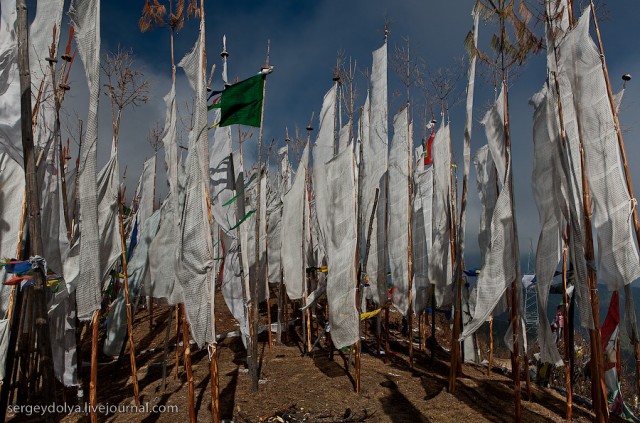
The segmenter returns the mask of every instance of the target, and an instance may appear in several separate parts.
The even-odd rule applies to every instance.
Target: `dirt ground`
[[[289,331],[289,340],[281,344],[274,343],[270,351],[266,332],[260,337],[260,380],[258,393],[251,391],[245,350],[239,337],[228,337],[218,343],[220,413],[225,421],[242,422],[276,421],[283,422],[457,422],[510,422],[514,420],[513,383],[509,377],[501,374],[497,368],[509,361],[496,358],[496,371],[487,377],[486,369],[473,365],[463,365],[455,394],[448,393],[449,356],[446,349],[437,350],[432,360],[430,351],[421,351],[419,344],[414,343],[414,368],[410,369],[407,337],[401,335],[399,314],[391,312],[389,363],[385,363],[385,355],[375,354],[377,345],[374,334],[368,333],[363,346],[362,363],[361,394],[354,393],[354,366],[346,371],[349,351],[336,351],[331,360],[323,339],[311,354],[303,355],[299,323]],[[176,344],[175,319],[172,319],[167,364],[166,391],[162,387],[162,365],[166,324],[174,308],[155,306],[153,310],[154,326],[150,331],[148,310],[140,309],[135,317],[134,333],[141,404],[148,403],[149,411],[155,406],[167,406],[159,412],[118,412],[99,414],[98,420],[109,422],[184,422],[189,420],[187,378],[182,363],[176,373]],[[120,362],[103,357],[98,371],[97,398],[99,404],[122,407],[133,404],[133,388],[128,353]],[[523,379],[522,422],[564,422],[565,408],[564,397],[554,391],[531,384],[530,399]],[[210,369],[207,349],[197,350],[194,344],[192,355],[195,403],[198,421],[211,421],[211,396]],[[75,389],[59,392],[59,399],[72,406],[89,400],[90,342],[85,328],[81,352],[83,366],[84,398],[78,399]],[[237,330],[237,326],[221,299],[217,303],[217,330],[219,334]],[[593,415],[582,405],[574,403],[573,412],[574,421],[583,422],[592,421]],[[63,422],[90,421],[87,413],[60,414]],[[449,346],[447,324],[438,324],[437,337],[441,345]],[[8,413],[9,421],[40,421],[38,417]]]

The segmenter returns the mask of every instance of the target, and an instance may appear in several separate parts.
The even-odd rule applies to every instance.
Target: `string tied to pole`
[[[33,270],[39,269],[44,273],[42,274],[47,275],[47,264],[46,259],[41,256],[37,255],[36,255],[29,258],[29,263],[30,261]]]
[[[638,204],[636,199],[635,197],[630,199],[630,210],[627,221],[629,221],[635,210]]]
[[[208,344],[207,349],[208,357],[210,362],[212,361],[215,350],[215,346],[213,343],[209,343],[211,344]]]

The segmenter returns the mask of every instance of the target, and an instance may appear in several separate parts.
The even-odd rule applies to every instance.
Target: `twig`
[[[293,402],[284,407],[282,407],[268,414],[261,416],[260,416],[258,421],[261,422],[265,421],[272,417],[275,417],[277,414],[285,412],[295,407],[296,407],[297,403]]]

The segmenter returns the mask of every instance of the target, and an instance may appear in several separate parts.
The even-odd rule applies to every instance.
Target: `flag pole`
[[[356,343],[356,375],[355,392],[359,394],[361,390],[361,321],[360,316],[362,312],[360,290],[363,285],[362,277],[366,274],[366,266],[369,244],[370,232],[368,235],[365,247],[365,256],[362,264],[360,263],[361,255],[360,251],[362,240],[362,227],[364,219],[362,205],[362,194],[363,172],[364,165],[363,156],[363,142],[359,142],[359,155],[356,206],[356,218],[357,216],[356,239],[355,270],[357,275],[356,282],[355,305],[358,315],[358,340]],[[362,120],[363,110],[361,109],[359,122],[362,128]],[[377,197],[374,202],[374,212],[377,201]],[[366,332],[366,320],[365,322],[365,334]]]
[[[136,406],[140,406],[139,392],[137,374],[137,369],[135,355],[135,346],[133,338],[132,317],[132,313],[130,301],[130,297],[128,276],[126,250],[125,237],[123,219],[123,192],[120,192],[118,196],[118,211],[121,246],[121,256],[123,276],[124,294],[125,298],[127,321],[127,326],[129,349],[129,353],[131,370],[133,386],[134,396]]]
[[[301,247],[302,255],[302,272],[303,294],[303,299],[305,307],[302,324],[303,340],[302,340],[304,352],[309,353],[311,349],[311,323],[310,325],[311,315],[308,305],[308,290],[310,286],[310,278],[306,271],[305,260],[305,238],[306,226],[308,226],[310,237],[311,235],[311,216],[306,216],[305,212],[307,203],[309,207],[310,212],[310,181],[308,170],[305,174],[305,187],[303,197],[303,234]],[[310,143],[310,136],[311,132],[307,128],[307,143]],[[311,251],[313,247],[309,246]]]
[[[569,363],[570,352],[569,335],[569,326],[568,322],[569,316],[568,310],[569,308],[567,290],[567,272],[568,250],[568,245],[566,237],[563,241],[562,271],[563,297],[565,319],[564,324],[565,328],[563,333],[564,337],[565,367],[565,382],[567,395],[566,404],[566,420],[568,421],[572,420],[572,397],[571,374],[571,369]]]
[[[385,364],[390,363],[390,351],[389,312],[389,306],[385,310],[385,317],[384,315],[385,323]],[[389,173],[385,171],[385,216],[389,216],[389,204],[388,200],[389,196]],[[387,249],[388,243],[388,218],[384,218],[384,240],[385,250]],[[389,301],[386,266],[385,267],[385,292],[387,297],[384,302]],[[389,251],[385,251],[385,257],[387,252]]]
[[[97,348],[98,350],[99,310],[95,310],[93,316],[91,326],[92,330],[91,343],[91,354],[90,387],[90,404],[91,408],[90,413],[90,417],[91,423],[97,423],[98,419],[96,414],[97,404],[97,379],[98,357]]]
[[[197,420],[195,410],[195,400],[194,383],[191,359],[191,350],[189,340],[189,326],[184,305],[181,305],[182,323],[182,329],[184,353],[184,365],[187,376],[188,398],[188,406],[190,423],[195,423]]]
[[[261,162],[263,131],[264,109],[264,103],[266,92],[266,73],[270,72],[269,60],[270,50],[270,39],[267,44],[267,53],[265,65],[260,72],[266,72],[263,77],[262,101],[260,119],[260,123],[258,141],[258,157],[257,200],[255,227],[255,268],[251,299],[250,318],[253,324],[251,330],[251,351],[252,359],[250,363],[251,387],[253,392],[257,392],[259,385],[258,362],[258,345],[257,345],[259,329],[258,296],[258,284],[260,273],[260,241],[261,195],[262,163]]]
[[[176,304],[175,308],[176,334],[176,348],[175,371],[175,377],[176,381],[179,377],[180,359],[181,355],[179,341],[180,343],[180,304]]]
[[[464,252],[464,243],[466,219],[466,212],[468,185],[468,181],[470,169],[470,148],[472,125],[473,98],[475,83],[475,71],[477,55],[474,54],[470,59],[467,89],[466,108],[466,116],[463,151],[463,178],[460,214],[456,237],[457,241],[455,253],[453,274],[457,285],[457,293],[454,327],[453,342],[456,346],[452,351],[450,374],[450,392],[455,392],[456,377],[460,364],[455,362],[459,360],[458,350],[460,346],[458,339],[461,327],[462,285],[462,274],[464,266],[463,256]],[[474,45],[477,45],[479,12],[474,8],[472,15],[474,20],[473,27],[473,33]],[[455,199],[455,194],[452,190],[452,200]],[[452,227],[456,230],[455,223]],[[455,218],[455,212],[452,217]],[[456,354],[452,354],[455,350]]]
[[[593,408],[597,422],[607,421],[609,412],[606,401],[604,381],[599,316],[599,301],[597,291],[597,277],[594,267],[587,265],[587,279],[594,329],[589,330],[591,346],[591,372]],[[580,151],[581,173],[582,202],[583,220],[585,239],[585,248],[584,255],[587,263],[593,263],[594,257],[593,236],[592,232],[590,195],[589,190],[589,183],[586,172],[582,128],[577,109],[577,105],[573,104],[576,109],[576,119]],[[566,143],[564,120],[559,82],[555,73],[554,78],[560,127],[560,135],[564,147]],[[555,61],[558,62],[558,54],[554,37],[553,44]],[[571,13],[571,7],[568,12]]]
[[[271,294],[269,276],[269,245],[268,241],[269,223],[265,213],[266,220],[265,225],[265,269],[264,273],[266,280],[265,279],[267,314],[267,328],[269,352],[272,352],[273,344],[272,326],[271,309]],[[274,140],[273,138],[268,149],[266,164],[266,170],[270,169],[270,161]]]
[[[312,321],[312,316],[310,306],[305,309],[306,347],[307,354],[311,351],[312,345],[311,341]],[[305,176],[306,181],[305,186],[306,187],[305,198],[306,204],[309,204],[309,212],[311,210],[311,182],[308,171]],[[308,289],[312,287],[311,283],[312,273],[306,273],[306,269],[303,275],[305,286],[305,307],[308,303]],[[307,217],[310,241],[309,246],[309,251],[313,251],[312,222],[311,212]],[[310,132],[308,132],[308,143],[310,143]]]
[[[27,7],[25,0],[17,0],[16,4],[17,14],[18,56],[19,79],[21,98],[21,128],[25,178],[26,205],[29,241],[29,255],[34,256],[41,256],[43,249],[41,234],[40,202],[35,160],[32,127],[33,118],[31,104],[31,79],[29,69],[29,42]],[[46,405],[52,404],[56,402],[55,384],[45,293],[45,281],[46,277],[40,264],[34,270],[33,305],[35,316],[35,330],[37,337],[37,351],[42,369],[42,397]],[[46,420],[54,420],[53,414],[48,414]]]
[[[461,368],[459,335],[461,331],[461,319],[462,275],[458,272],[462,266],[461,259],[457,257],[458,249],[457,244],[455,214],[455,189],[453,181],[453,166],[450,166],[450,173],[449,177],[450,189],[449,195],[450,199],[449,212],[450,245],[452,273],[455,285],[455,291],[452,339],[451,344],[451,350],[449,380],[449,393],[455,393],[458,372]],[[451,164],[452,156],[450,138],[449,141],[449,159]],[[444,111],[441,118],[444,120]],[[463,190],[467,187],[463,186]]]
[[[618,144],[621,158],[623,165],[624,173],[629,195],[632,203],[633,226],[639,246],[640,244],[640,225],[631,176],[629,169],[624,141],[619,122],[616,104],[614,99],[604,53],[602,40],[593,2],[591,1],[591,10],[597,37],[601,61],[602,68],[607,89],[607,93],[615,125]],[[636,382],[636,394],[640,396],[640,340],[636,331],[636,321],[631,326],[631,339],[633,346],[635,362]],[[626,284],[624,288],[625,297],[633,301],[630,284]]]

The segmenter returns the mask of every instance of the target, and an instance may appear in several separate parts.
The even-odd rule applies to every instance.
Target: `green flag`
[[[235,84],[228,87],[222,92],[220,102],[208,108],[221,108],[221,118],[218,126],[228,126],[234,124],[241,124],[249,126],[260,127],[261,123],[261,115],[263,99],[263,92],[265,80],[265,74],[262,73]]]

